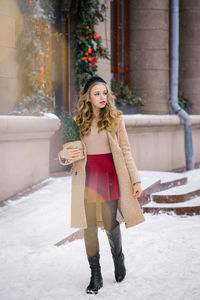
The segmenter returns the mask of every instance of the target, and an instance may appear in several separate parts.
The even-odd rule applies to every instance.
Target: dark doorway
[[[57,0],[59,1],[54,1],[55,17],[55,29],[59,35],[59,39],[53,41],[53,58],[52,56],[53,64],[53,88],[55,96],[55,113],[58,117],[63,110],[70,111],[70,103],[69,98],[70,90],[69,92],[70,84],[70,80],[69,67],[70,57],[69,59],[70,53],[69,49],[70,31],[70,13],[71,1],[61,0]]]

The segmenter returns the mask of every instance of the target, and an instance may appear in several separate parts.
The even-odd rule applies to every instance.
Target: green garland
[[[95,75],[97,71],[97,63],[99,58],[105,59],[109,59],[108,50],[102,46],[102,41],[101,37],[97,34],[96,29],[96,25],[100,22],[104,21],[104,15],[106,8],[105,4],[99,4],[99,0],[78,0],[77,15],[75,34],[75,46],[76,52],[75,54],[76,58],[75,67],[76,83],[78,92],[87,80],[91,75]]]
[[[17,59],[20,67],[18,76],[22,83],[21,96],[20,101],[17,101],[12,112],[9,114],[22,115],[39,115],[45,112],[52,111],[52,100],[50,88],[51,84],[51,76],[47,62],[49,55],[49,43],[51,32],[51,25],[54,21],[54,14],[52,3],[48,0],[16,0],[23,17],[23,31],[17,43]]]

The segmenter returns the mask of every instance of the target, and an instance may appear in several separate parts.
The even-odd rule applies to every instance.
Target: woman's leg
[[[99,261],[100,258],[99,253],[98,231],[98,229],[96,223],[96,203],[89,203],[85,202],[85,208],[87,223],[87,229],[84,229],[84,239],[86,251],[88,258],[89,263],[91,270],[91,277],[90,282],[86,290],[86,293],[91,294],[97,294],[99,289],[103,286],[103,281],[101,273],[101,269]]]
[[[94,255],[99,252],[98,230],[96,223],[96,203],[89,203],[85,201],[85,210],[87,223],[87,227],[88,228],[84,229],[84,239],[86,251],[88,257],[92,257]]]
[[[116,219],[117,211],[118,200],[112,200],[107,202],[103,203],[102,208],[102,215],[104,223],[104,227],[105,227],[108,238],[114,263],[115,269],[115,278],[117,282],[119,282],[123,280],[126,274],[126,271],[124,263],[124,255],[122,251],[122,240],[121,236],[120,225]]]
[[[102,216],[105,230],[109,232],[112,230],[119,224],[117,220],[116,219],[118,203],[118,200],[112,200],[102,203]]]

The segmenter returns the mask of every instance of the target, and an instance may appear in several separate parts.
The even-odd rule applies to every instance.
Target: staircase
[[[139,199],[143,212],[157,214],[163,212],[173,212],[179,215],[191,215],[200,214],[200,169],[196,169],[194,170],[181,173],[164,172],[140,171],[140,173],[143,185],[143,192]]]

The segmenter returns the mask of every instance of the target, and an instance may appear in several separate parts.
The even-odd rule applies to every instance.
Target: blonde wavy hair
[[[75,117],[75,120],[80,132],[81,136],[89,135],[91,131],[91,125],[94,118],[93,110],[92,105],[90,101],[90,96],[91,90],[94,86],[99,84],[99,82],[95,83],[89,87],[88,91],[84,94],[83,92],[84,88],[81,89],[80,93],[80,97],[77,106],[77,113]],[[108,130],[113,136],[116,132],[119,118],[122,113],[121,111],[116,108],[114,98],[115,100],[115,97],[112,93],[108,85],[103,83],[100,84],[104,84],[107,90],[107,102],[104,108],[100,109],[99,118],[99,120],[97,124],[98,129],[98,133],[99,132],[104,129]]]

